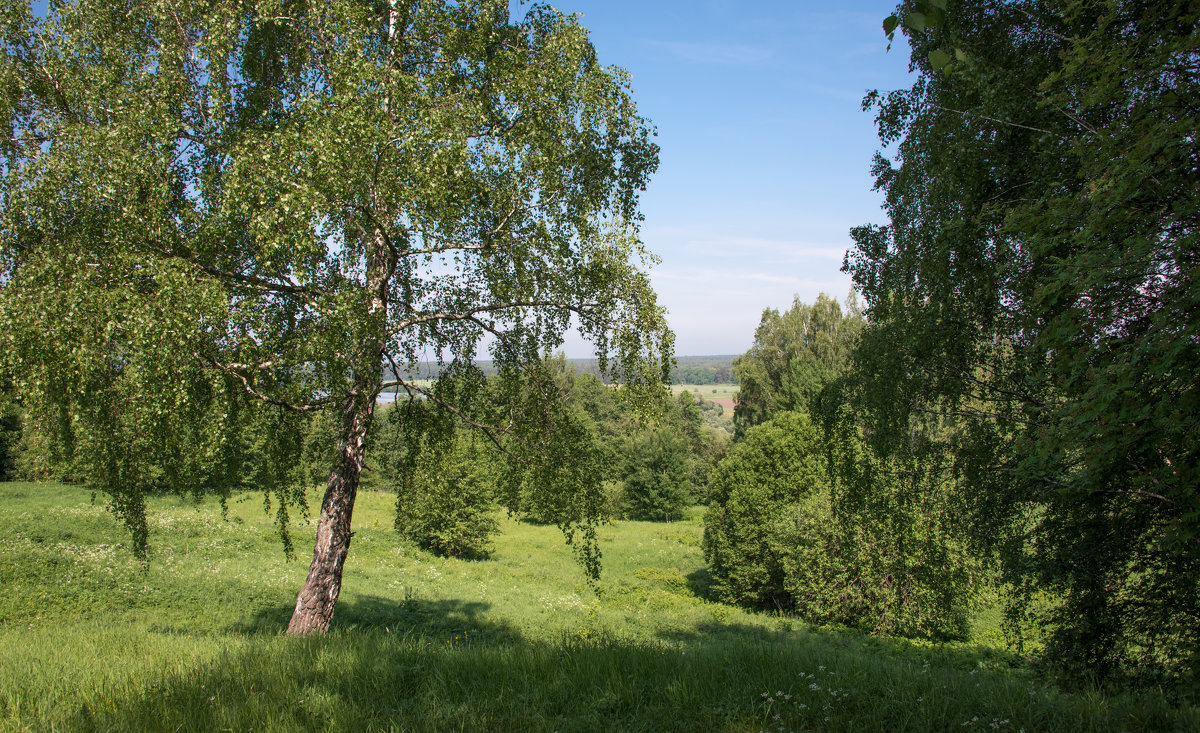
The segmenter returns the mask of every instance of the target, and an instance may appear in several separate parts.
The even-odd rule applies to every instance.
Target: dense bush
[[[803,413],[785,412],[768,422],[750,429],[715,469],[709,485],[709,507],[705,516],[704,549],[716,590],[723,599],[745,605],[789,609],[793,605],[784,585],[784,532],[789,510],[808,494],[829,490],[825,462],[820,454],[820,432]]]
[[[455,436],[449,445],[427,451],[423,459],[416,464],[407,478],[396,485],[397,501],[396,530],[424,549],[445,556],[472,559],[486,558],[492,550],[492,537],[499,528],[495,518],[494,477],[489,463],[480,457],[481,450],[486,450],[474,435]]]
[[[955,494],[937,478],[940,472],[879,461],[869,450],[847,418],[827,433],[801,413],[785,412],[749,430],[713,474],[711,502],[706,516],[705,551],[717,593],[726,601],[793,612],[812,622],[846,624],[877,633],[934,638],[961,638],[967,634],[969,603],[979,573],[966,545],[954,531]]]
[[[626,467],[621,505],[623,515],[629,519],[660,521],[670,521],[680,518],[684,509],[691,503],[687,470],[689,447],[685,439],[677,433],[663,429],[650,429],[632,438],[626,458]]]

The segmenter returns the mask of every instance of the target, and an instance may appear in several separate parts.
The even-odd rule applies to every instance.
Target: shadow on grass
[[[713,578],[707,567],[702,567],[687,574],[686,579],[688,588],[694,596],[701,599],[715,602],[717,599],[713,590]]]
[[[513,642],[521,640],[520,634],[510,627],[483,618],[492,605],[479,601],[444,600],[420,600],[409,598],[398,601],[384,597],[359,594],[339,602],[330,630],[333,635],[369,631],[395,634],[420,641],[441,641],[470,634],[470,638]],[[286,629],[294,609],[291,603],[258,610],[249,620],[231,627],[232,632],[253,635],[278,635]]]
[[[960,730],[964,720],[1003,721],[1012,729],[1171,729],[1200,720],[1193,711],[1181,713],[1161,704],[1121,706],[1032,686],[1028,676],[1001,668],[981,670],[970,649],[934,651],[929,659],[907,647],[849,632],[773,630],[738,624],[710,623],[644,643],[619,640],[546,642],[523,640],[517,630],[483,617],[489,604],[462,601],[388,600],[364,595],[339,605],[337,621],[326,638],[295,639],[279,633],[291,608],[264,611],[238,636],[230,635],[211,659],[159,666],[163,672],[149,680],[127,681],[73,700],[64,728],[75,730],[180,730],[645,731],[850,730]]]

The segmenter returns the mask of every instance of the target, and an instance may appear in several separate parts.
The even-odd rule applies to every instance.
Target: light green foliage
[[[722,405],[709,399],[702,394],[696,396],[695,401],[705,425],[713,430],[710,434],[714,442],[728,443],[733,433],[733,425],[732,412],[727,412]]]
[[[715,466],[728,451],[732,435],[725,427],[732,427],[728,418],[722,422],[723,408],[719,405],[705,400],[702,396],[697,399],[688,390],[679,394],[671,407],[669,428],[677,433],[686,443],[686,462],[687,478],[692,503],[702,503],[707,501],[709,479]]]
[[[612,475],[614,429],[604,417],[617,407],[613,391],[589,375],[577,376],[560,356],[542,359],[521,373],[506,370],[488,381],[487,405],[495,414],[528,426],[528,438],[508,443],[498,472],[497,495],[504,506],[536,522],[557,524],[568,531],[584,516],[604,516],[607,501],[602,482]],[[590,570],[598,571],[598,556],[586,554],[592,545],[587,541],[575,548],[586,553],[581,558]]]
[[[1195,504],[1200,480],[1200,326],[1196,277],[1200,191],[1195,182],[1200,85],[1194,58],[1199,11],[1194,3],[1060,0],[1056,2],[954,3],[925,31],[906,25],[919,78],[913,88],[865,100],[877,108],[881,140],[896,145],[895,160],[876,159],[877,184],[887,195],[888,226],[857,228],[846,266],[867,302],[869,320],[857,361],[867,385],[860,408],[880,452],[923,464],[908,438],[915,432],[928,438],[929,460],[975,496],[965,513],[985,558],[998,553],[1014,605],[1012,619],[1028,619],[1032,598],[1051,599],[1049,612],[1033,614],[1032,623],[1049,630],[1048,653],[1061,665],[1087,677],[1139,673],[1174,684],[1197,685],[1200,657],[1200,515]],[[940,420],[939,430],[925,429],[931,415]]]
[[[502,468],[496,446],[483,435],[471,429],[456,416],[439,409],[432,400],[413,400],[387,405],[373,426],[363,486],[391,493],[395,498],[394,527],[398,533],[424,549],[444,556],[474,559],[487,557],[497,528],[495,520],[497,474]],[[471,375],[445,375],[442,383],[434,385],[434,392],[446,398],[452,390],[462,391],[473,382]]]
[[[1115,695],[1057,690],[1011,655],[978,646],[905,642],[813,627],[704,600],[694,590],[704,571],[695,512],[670,525],[621,521],[600,527],[606,571],[600,596],[589,592],[555,529],[501,518],[492,560],[476,563],[440,557],[392,539],[393,496],[365,490],[355,516],[356,572],[347,575],[340,611],[328,636],[300,641],[278,635],[306,567],[269,550],[277,541],[257,493],[233,494],[225,520],[215,505],[150,496],[152,563],[147,567],[127,553],[128,533],[80,487],[0,483],[0,509],[10,528],[0,539],[0,730],[309,730],[336,727],[342,730],[681,730],[991,730],[1057,730],[1195,730],[1200,724],[1195,707],[1173,706],[1152,691]],[[304,527],[304,517],[292,516],[294,532]]]
[[[587,373],[577,374],[561,355],[543,360],[544,375],[536,378],[529,372],[514,382],[518,392],[508,394],[505,380],[494,378],[488,398],[503,409],[509,409],[531,391],[557,393],[566,410],[552,417],[550,434],[576,434],[580,437],[557,460],[556,475],[571,485],[588,486],[587,494],[602,497],[608,515],[663,520],[677,519],[683,509],[700,497],[713,463],[714,447],[718,442],[703,424],[701,414],[689,393],[672,400],[661,392],[652,403],[631,402],[628,395]],[[565,510],[560,489],[511,471],[511,479],[501,476],[501,497],[506,507],[540,523],[557,523]],[[608,488],[597,493],[595,488],[608,481]]]
[[[812,305],[795,300],[791,308],[783,313],[769,308],[764,311],[751,349],[735,359],[733,369],[739,386],[734,421],[739,437],[747,429],[770,419],[779,412],[794,410],[816,415],[827,409],[820,402],[824,387],[845,371],[864,322],[852,291],[844,311],[836,300],[822,293]]]
[[[499,529],[495,519],[494,481],[491,464],[482,452],[489,450],[480,437],[459,435],[447,445],[438,445],[420,459],[410,464],[411,477],[397,488],[397,505],[396,530],[419,546],[440,555],[470,559],[485,558],[490,554],[493,534]]]
[[[505,0],[357,2],[133,3],[118,8],[97,0],[50,4],[45,18],[35,19],[28,5],[7,2],[0,17],[0,110],[3,187],[0,226],[0,350],[28,407],[54,428],[55,442],[92,485],[106,493],[145,554],[147,493],[165,486],[181,492],[224,491],[242,428],[259,420],[245,403],[301,415],[333,408],[327,520],[339,553],[347,546],[349,517],[377,394],[391,385],[425,396],[453,414],[469,414],[472,391],[432,394],[400,369],[432,353],[453,373],[469,369],[486,337],[495,367],[514,376],[561,344],[572,318],[595,347],[601,370],[647,400],[659,391],[670,364],[672,337],[642,267],[651,260],[637,239],[638,197],[658,162],[650,125],[637,114],[626,71],[601,65],[578,20],[541,5],[513,23]],[[533,424],[503,419],[485,426],[524,457],[562,461],[572,431],[551,432],[540,408],[527,401],[518,411]],[[292,467],[321,462],[300,440],[299,416],[273,417],[280,434],[252,449]],[[598,514],[586,486],[563,484],[561,522],[587,546]],[[285,486],[283,472],[257,472],[271,490]],[[277,489],[273,498],[285,512],[297,495]],[[334,578],[310,578],[336,590]]]

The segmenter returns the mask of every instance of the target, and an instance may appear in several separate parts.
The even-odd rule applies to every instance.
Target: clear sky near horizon
[[[738,2],[731,0],[551,0],[563,12],[581,14],[602,63],[629,69],[638,110],[657,127],[661,164],[642,199],[644,243],[663,260],[652,271],[653,283],[677,337],[677,355],[737,354],[749,348],[764,308],[787,309],[795,296],[810,302],[822,291],[844,301],[851,279],[840,270],[852,226],[885,221],[870,171],[873,152],[880,148],[872,112],[862,112],[861,100],[869,89],[889,90],[910,86],[907,48],[899,35],[890,52],[880,24],[895,8],[893,0],[854,0],[822,4],[781,0]],[[569,357],[590,357],[587,344],[575,338],[565,345]]]

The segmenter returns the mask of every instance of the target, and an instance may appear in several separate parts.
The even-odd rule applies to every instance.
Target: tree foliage
[[[658,389],[670,363],[671,337],[641,264],[648,258],[637,239],[638,196],[658,161],[650,127],[636,112],[625,71],[599,64],[585,31],[574,19],[537,5],[518,23],[501,0],[306,3],[300,0],[178,5],[142,0],[123,5],[83,0],[52,5],[45,19],[11,2],[0,17],[0,85],[4,187],[0,240],[0,332],[20,390],[35,411],[56,416],[59,437],[134,532],[136,550],[145,552],[144,491],[157,485],[196,492],[223,474],[247,402],[278,411],[279,426],[290,430],[298,416],[330,409],[334,453],[311,568],[290,628],[295,633],[323,632],[331,617],[350,540],[350,521],[377,395],[391,385],[425,397],[467,417],[471,390],[437,394],[404,377],[385,381],[384,364],[397,376],[427,354],[464,373],[485,343],[504,380],[513,383],[575,324],[595,345],[603,371],[646,395]],[[551,456],[544,408],[522,401],[512,415],[532,419],[479,426],[532,466]],[[586,531],[595,516],[586,501],[563,521]],[[295,453],[301,442],[288,438],[278,448]]]
[[[734,420],[737,435],[741,436],[748,428],[766,421],[781,411],[795,410],[818,415],[823,409],[819,403],[822,390],[845,371],[864,322],[855,296],[852,292],[844,310],[837,300],[821,293],[813,304],[805,304],[797,298],[790,309],[782,313],[772,308],[765,309],[751,349],[734,360],[733,369],[739,388]]]
[[[828,490],[828,473],[819,429],[803,413],[783,412],[774,419],[747,431],[716,468],[710,482],[709,506],[705,516],[704,552],[716,591],[723,599],[746,605],[789,610],[792,604],[784,586],[783,556],[787,551],[781,530],[788,519],[789,509],[808,495]]]
[[[17,458],[21,436],[21,424],[19,408],[15,401],[11,383],[5,380],[0,385],[0,481],[11,480],[15,477]]]
[[[395,529],[422,548],[444,556],[472,559],[484,559],[491,553],[491,538],[499,528],[494,515],[497,508],[495,497],[495,463],[482,435],[452,425],[456,432],[448,439],[437,439],[436,434],[404,433],[403,419],[412,415],[406,408],[435,409],[418,403],[393,406],[387,410],[377,442],[384,450],[376,451],[385,486],[397,494]]]
[[[899,456],[917,420],[934,414],[947,426],[928,448],[954,457],[945,469],[977,495],[969,518],[982,547],[998,553],[1019,614],[1035,591],[1054,600],[1039,622],[1049,625],[1049,654],[1068,668],[1102,676],[1129,670],[1153,671],[1195,683],[1200,665],[1200,419],[1200,309],[1198,219],[1200,215],[1200,106],[1200,67],[1196,31],[1200,8],[1185,1],[952,2],[928,29],[905,23],[919,80],[911,89],[866,99],[877,108],[881,140],[897,144],[894,160],[876,158],[877,186],[886,193],[889,225],[858,227],[846,266],[867,303],[868,321],[859,357],[878,447]]]
[[[874,454],[846,406],[825,426],[815,424],[804,413],[786,412],[748,430],[714,472],[703,545],[718,596],[733,603],[792,612],[815,623],[842,623],[875,633],[932,638],[964,638],[968,632],[969,611],[981,568],[955,524],[960,507],[936,470]]]
[[[621,506],[623,515],[627,518],[640,520],[667,521],[680,519],[684,509],[692,503],[689,489],[688,462],[689,446],[684,436],[668,429],[659,428],[645,430],[633,436],[630,442],[630,450],[626,453]]]

